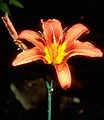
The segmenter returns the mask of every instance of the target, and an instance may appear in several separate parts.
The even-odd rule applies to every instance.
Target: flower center
[[[50,46],[52,47],[49,47],[45,46],[44,52],[46,53],[45,58],[48,62],[49,64],[53,64],[51,63],[56,64],[60,64],[61,63],[63,59],[67,54],[68,53],[64,52],[66,48],[66,44],[64,43],[61,45],[57,45],[57,43],[54,43]]]

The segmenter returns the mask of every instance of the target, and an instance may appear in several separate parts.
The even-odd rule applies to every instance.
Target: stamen
[[[14,41],[16,45],[18,45],[19,48],[17,49],[20,50],[18,49],[27,50],[28,49],[26,45],[20,41],[19,40],[15,40],[17,41]]]

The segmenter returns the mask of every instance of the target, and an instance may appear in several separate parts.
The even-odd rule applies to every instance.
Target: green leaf
[[[9,0],[9,4],[12,5],[22,8],[24,8],[24,6],[17,0]]]
[[[7,4],[3,2],[0,2],[0,8],[4,13],[8,13],[10,16],[10,11]]]

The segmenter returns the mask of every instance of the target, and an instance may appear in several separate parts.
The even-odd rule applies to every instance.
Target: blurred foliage
[[[10,11],[9,6],[12,5],[20,8],[24,8],[25,7],[21,4],[22,3],[17,0],[10,0],[6,1],[4,0],[0,0],[0,10],[4,12],[4,13],[8,13],[10,15],[11,14]]]

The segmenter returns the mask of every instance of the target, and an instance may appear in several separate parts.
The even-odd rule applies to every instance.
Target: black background
[[[91,58],[80,56],[76,56],[67,61],[71,70],[72,76],[72,84],[71,88],[65,91],[59,85],[55,71],[53,66],[49,65],[46,65],[40,61],[38,62],[28,64],[15,67],[12,66],[12,61],[20,51],[17,51],[18,46],[15,45],[5,26],[0,19],[0,118],[1,120],[8,119],[6,120],[12,119],[19,120],[26,119],[26,118],[30,120],[35,119],[47,119],[47,90],[45,86],[45,80],[54,79],[54,87],[52,103],[52,119],[55,120],[98,120],[104,120],[104,92],[103,94],[104,88],[104,58]],[[69,27],[76,23],[82,23],[90,29],[90,33],[86,36],[85,36],[80,40],[84,41],[88,41],[92,43],[97,47],[104,51],[104,6],[103,1],[97,0],[67,0],[54,1],[50,0],[46,1],[26,0],[19,0],[24,5],[24,9],[19,8],[14,6],[9,6],[11,14],[10,18],[15,27],[18,32],[24,29],[31,29],[37,31],[42,30],[41,27],[40,19],[47,19],[52,18],[59,19],[62,23],[63,27],[69,26]],[[13,93],[10,88],[11,83],[13,83],[17,86],[18,90],[22,91],[27,98],[31,107],[33,104],[33,108],[28,110],[24,109],[20,102],[15,97]],[[26,90],[25,88],[28,82],[32,82],[35,81],[31,89]],[[75,97],[80,99],[80,103],[75,103],[73,100]],[[5,14],[0,10],[0,18]],[[43,79],[43,82],[38,82],[39,77]],[[38,83],[43,83],[43,85],[38,86]],[[40,97],[36,101],[37,98],[40,94]],[[43,91],[46,92],[39,93]],[[32,97],[34,100],[32,101]]]

